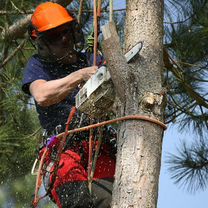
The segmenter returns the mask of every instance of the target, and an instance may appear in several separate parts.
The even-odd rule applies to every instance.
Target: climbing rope
[[[44,198],[45,196],[45,195],[41,197],[38,196],[38,193],[42,183],[43,175],[43,168],[45,157],[47,153],[47,149],[46,147],[41,157],[40,163],[39,166],[36,180],[36,184],[34,198],[33,203],[32,203],[34,207],[38,207],[37,206],[40,200]]]
[[[99,132],[98,141],[97,145],[95,147],[95,151],[94,158],[92,162],[92,166],[89,178],[89,179],[92,184],[92,181],[94,176],[96,165],[96,161],[97,163],[98,156],[100,149],[102,141],[102,131],[100,127],[98,131]]]
[[[102,0],[94,0],[94,8],[93,12],[94,22],[94,39],[93,56],[93,66],[96,66],[97,64],[98,43],[98,35],[100,31],[100,24],[101,10]],[[93,129],[94,128],[90,129],[89,144],[89,148],[88,165],[88,186],[90,194],[91,194],[92,188],[93,172],[93,168],[95,165],[96,162],[97,161],[93,161],[93,144],[94,142]],[[98,144],[99,147],[101,144],[99,139]],[[98,150],[97,148],[95,154],[98,154]],[[94,164],[92,163],[94,162]]]
[[[132,120],[141,120],[150,122],[154,124],[158,125],[165,130],[167,129],[167,126],[162,122],[156,119],[148,117],[149,116],[135,115],[128,115],[130,116],[126,116],[114,119],[101,122],[96,124],[92,124],[84,127],[74,129],[67,132],[67,135],[71,134],[85,131],[89,131],[90,129],[95,128],[101,127],[107,125],[113,124],[114,123],[118,123],[123,121]],[[64,133],[61,133],[57,135],[57,139],[58,138],[62,137]]]
[[[94,22],[93,20],[94,24],[94,43],[93,58],[93,66],[96,66],[97,65],[96,61],[97,63],[97,46],[98,42],[97,44],[98,40],[98,22],[97,18],[98,20],[97,15],[97,0],[94,0],[94,5],[93,14]]]
[[[92,168],[92,164],[93,158],[92,160],[93,156],[93,148],[94,140],[93,129],[90,129],[89,142],[89,148],[88,163],[88,169],[87,167],[88,173],[88,187],[91,195],[92,186],[91,188],[92,184],[92,178],[90,177],[91,175]],[[91,118],[91,122],[92,124],[92,120]]]

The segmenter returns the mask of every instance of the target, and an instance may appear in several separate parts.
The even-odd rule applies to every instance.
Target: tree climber
[[[30,37],[35,41],[38,50],[37,54],[33,55],[28,62],[25,69],[22,88],[25,93],[32,95],[35,101],[37,113],[38,113],[41,126],[45,129],[45,138],[49,138],[59,132],[64,131],[67,119],[72,107],[75,103],[75,95],[79,88],[79,85],[88,80],[97,71],[97,66],[91,66],[85,52],[81,52],[84,44],[84,38],[81,30],[74,17],[63,7],[55,3],[47,2],[39,5],[34,12],[31,18],[31,24],[29,28]],[[92,186],[92,193],[91,195],[88,188],[87,163],[88,153],[89,153],[87,144],[88,133],[73,134],[66,144],[65,150],[61,155],[57,172],[56,171],[55,180],[52,187],[50,186],[53,164],[53,159],[47,168],[50,177],[44,176],[44,184],[46,188],[50,187],[50,195],[57,205],[62,208],[95,207],[103,208],[110,207],[113,180],[115,169],[115,152],[113,152],[109,137],[112,135],[108,129],[105,129],[103,134],[106,139],[102,144],[96,166]],[[85,115],[80,123],[80,116],[77,112],[75,121],[72,122],[72,128],[88,123],[89,118]],[[97,63],[102,61],[102,57],[98,57]]]

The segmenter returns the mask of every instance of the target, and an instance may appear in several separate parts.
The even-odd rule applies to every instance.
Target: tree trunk
[[[162,91],[162,79],[163,57],[163,0],[127,0],[127,6],[126,29],[126,52],[134,46],[137,42],[142,41],[143,47],[139,57],[129,64],[127,64],[123,67],[120,66],[123,61],[118,61],[124,57],[120,53],[120,49],[117,48],[118,44],[113,31],[112,26],[110,26],[111,36],[104,35],[103,49],[116,91],[121,104],[117,114],[124,115],[143,115],[163,121],[164,101]],[[120,126],[118,137],[118,147],[116,171],[112,203],[112,207],[117,208],[137,207],[142,208],[154,208],[157,206],[158,186],[161,158],[161,151],[163,131],[161,126],[145,121],[136,120],[132,121],[123,122]]]

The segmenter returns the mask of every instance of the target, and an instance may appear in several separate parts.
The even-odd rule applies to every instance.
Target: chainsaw
[[[115,92],[114,87],[109,71],[106,66],[101,66],[97,71],[83,86],[79,91],[76,96],[75,99],[76,103],[76,107],[79,111],[87,114],[93,117],[99,118],[111,112],[115,99]],[[142,42],[139,42],[131,49],[124,55],[126,59],[127,63],[130,63],[139,53],[142,48],[143,44]]]

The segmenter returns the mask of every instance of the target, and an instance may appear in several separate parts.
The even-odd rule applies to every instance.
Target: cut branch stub
[[[115,87],[115,89],[122,103],[123,100],[124,101],[127,94],[127,88],[128,84],[127,77],[128,68],[129,68],[120,46],[119,38],[116,29],[115,25],[112,21],[106,25],[102,27],[102,31],[104,39],[102,45],[103,50],[105,59],[107,63],[108,69],[110,72],[113,83]]]

